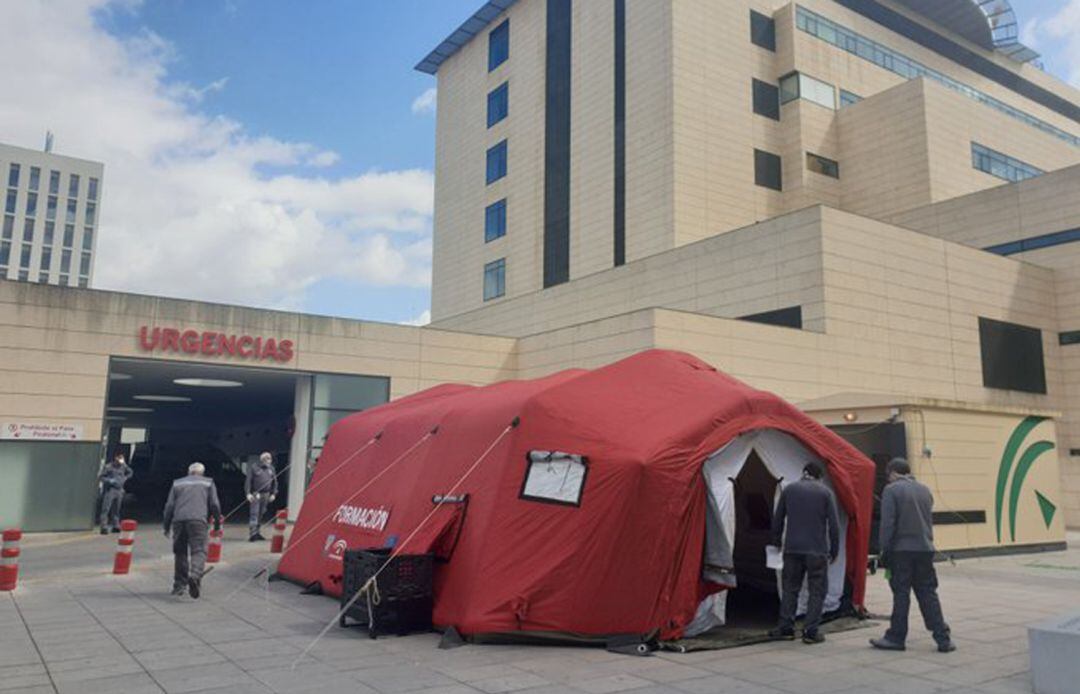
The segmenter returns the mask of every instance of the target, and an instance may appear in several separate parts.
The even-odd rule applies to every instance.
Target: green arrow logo
[[[1003,452],[998,474],[995,492],[995,513],[997,541],[1001,542],[1004,505],[1007,487],[1009,494],[1009,530],[1011,541],[1015,541],[1016,516],[1018,511],[1019,499],[1027,476],[1036,461],[1041,455],[1054,448],[1054,443],[1045,440],[1036,442],[1027,447],[1020,456],[1017,463],[1017,455],[1025,440],[1032,430],[1047,418],[1031,416],[1021,421],[1010,437]],[[1041,504],[1044,498],[1040,496],[1040,506],[1046,519],[1046,507]],[[1012,485],[1008,485],[1012,473]]]

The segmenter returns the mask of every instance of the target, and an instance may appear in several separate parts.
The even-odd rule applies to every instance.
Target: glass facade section
[[[509,58],[509,19],[501,24],[490,32],[489,37],[489,72],[494,70]]]
[[[483,294],[484,301],[490,300],[501,297],[505,294],[505,259],[500,259],[485,265],[484,271]]]
[[[780,103],[785,104],[796,99],[802,98],[830,109],[836,109],[835,88],[830,84],[801,73],[793,72],[781,78],[780,87]]]
[[[504,140],[488,150],[486,158],[486,183],[490,184],[506,176],[508,171],[508,148],[507,141]]]
[[[852,92],[842,89],[839,92],[839,103],[840,109],[857,103],[864,98]]]
[[[907,79],[926,77],[1017,120],[1080,148],[1080,137],[1069,133],[1006,103],[943,74],[811,11],[801,6],[797,6],[796,15],[797,28],[840,49],[864,59]]]
[[[808,170],[820,174],[834,178],[839,178],[839,165],[836,161],[807,151],[806,156]]]
[[[390,379],[381,377],[321,374],[316,374],[313,378],[311,429],[312,457],[316,459],[321,452],[322,444],[331,426],[338,421],[352,414],[388,402],[390,394]]]
[[[505,198],[487,207],[485,211],[485,242],[490,242],[506,235],[507,219],[507,204]]]
[[[1014,182],[1025,180],[1042,175],[1044,171],[1035,167],[974,142],[971,143],[972,163],[974,168],[1004,180]]]
[[[504,83],[488,94],[487,107],[487,126],[490,128],[508,116],[508,83]]]

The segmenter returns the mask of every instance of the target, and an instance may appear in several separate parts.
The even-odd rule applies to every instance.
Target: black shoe
[[[198,599],[200,596],[200,580],[195,578],[189,578],[188,583],[188,588],[190,594],[193,599]]]
[[[256,542],[260,540],[260,537],[257,535],[250,535],[249,538],[249,542]]]
[[[254,538],[258,541],[266,541],[267,539],[259,533],[257,532]]]
[[[802,639],[803,643],[810,645],[824,643],[826,639],[824,635],[817,631],[811,632],[804,632]]]
[[[111,533],[120,533],[121,531],[119,527],[114,527],[111,529]]]
[[[872,647],[882,650],[895,651],[905,651],[907,647],[903,644],[894,642],[883,637],[878,639],[870,639],[869,642]]]
[[[957,649],[956,645],[950,640],[938,643],[937,650],[941,653],[948,653],[956,651]]]
[[[780,640],[793,641],[795,638],[795,634],[793,630],[789,630],[773,629],[768,632],[768,637],[772,640]]]
[[[174,586],[170,594],[170,595],[178,597],[185,595],[186,590],[184,586]]]
[[[103,535],[107,535],[109,532],[107,528],[103,527],[100,530],[100,534]]]

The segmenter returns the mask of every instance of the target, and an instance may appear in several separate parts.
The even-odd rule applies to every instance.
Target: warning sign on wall
[[[72,441],[83,439],[83,425],[74,424],[35,423],[3,422],[0,426],[0,440]]]

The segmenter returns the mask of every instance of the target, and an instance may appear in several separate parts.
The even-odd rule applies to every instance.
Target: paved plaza
[[[303,596],[295,585],[246,580],[269,562],[266,544],[246,544],[241,528],[230,529],[223,562],[205,579],[202,599],[170,598],[171,559],[167,542],[156,528],[139,534],[132,575],[109,576],[115,537],[75,534],[28,537],[23,544],[22,579],[16,592],[0,595],[0,690],[5,694],[89,692],[356,693],[584,692],[802,694],[849,692],[916,694],[935,692],[1030,693],[1025,624],[1080,606],[1080,551],[966,560],[940,566],[941,594],[960,651],[945,656],[935,652],[929,635],[915,630],[921,621],[913,614],[913,634],[906,654],[879,653],[867,647],[867,638],[880,632],[880,627],[831,635],[826,644],[772,643],[719,651],[634,657],[611,654],[601,649],[528,646],[469,646],[439,651],[437,634],[370,640],[363,630],[333,627],[299,664],[300,653],[336,615],[337,603],[325,597]],[[881,574],[869,578],[869,608],[876,613],[889,612],[889,591]],[[1078,546],[1080,535],[1071,535],[1071,545]]]

